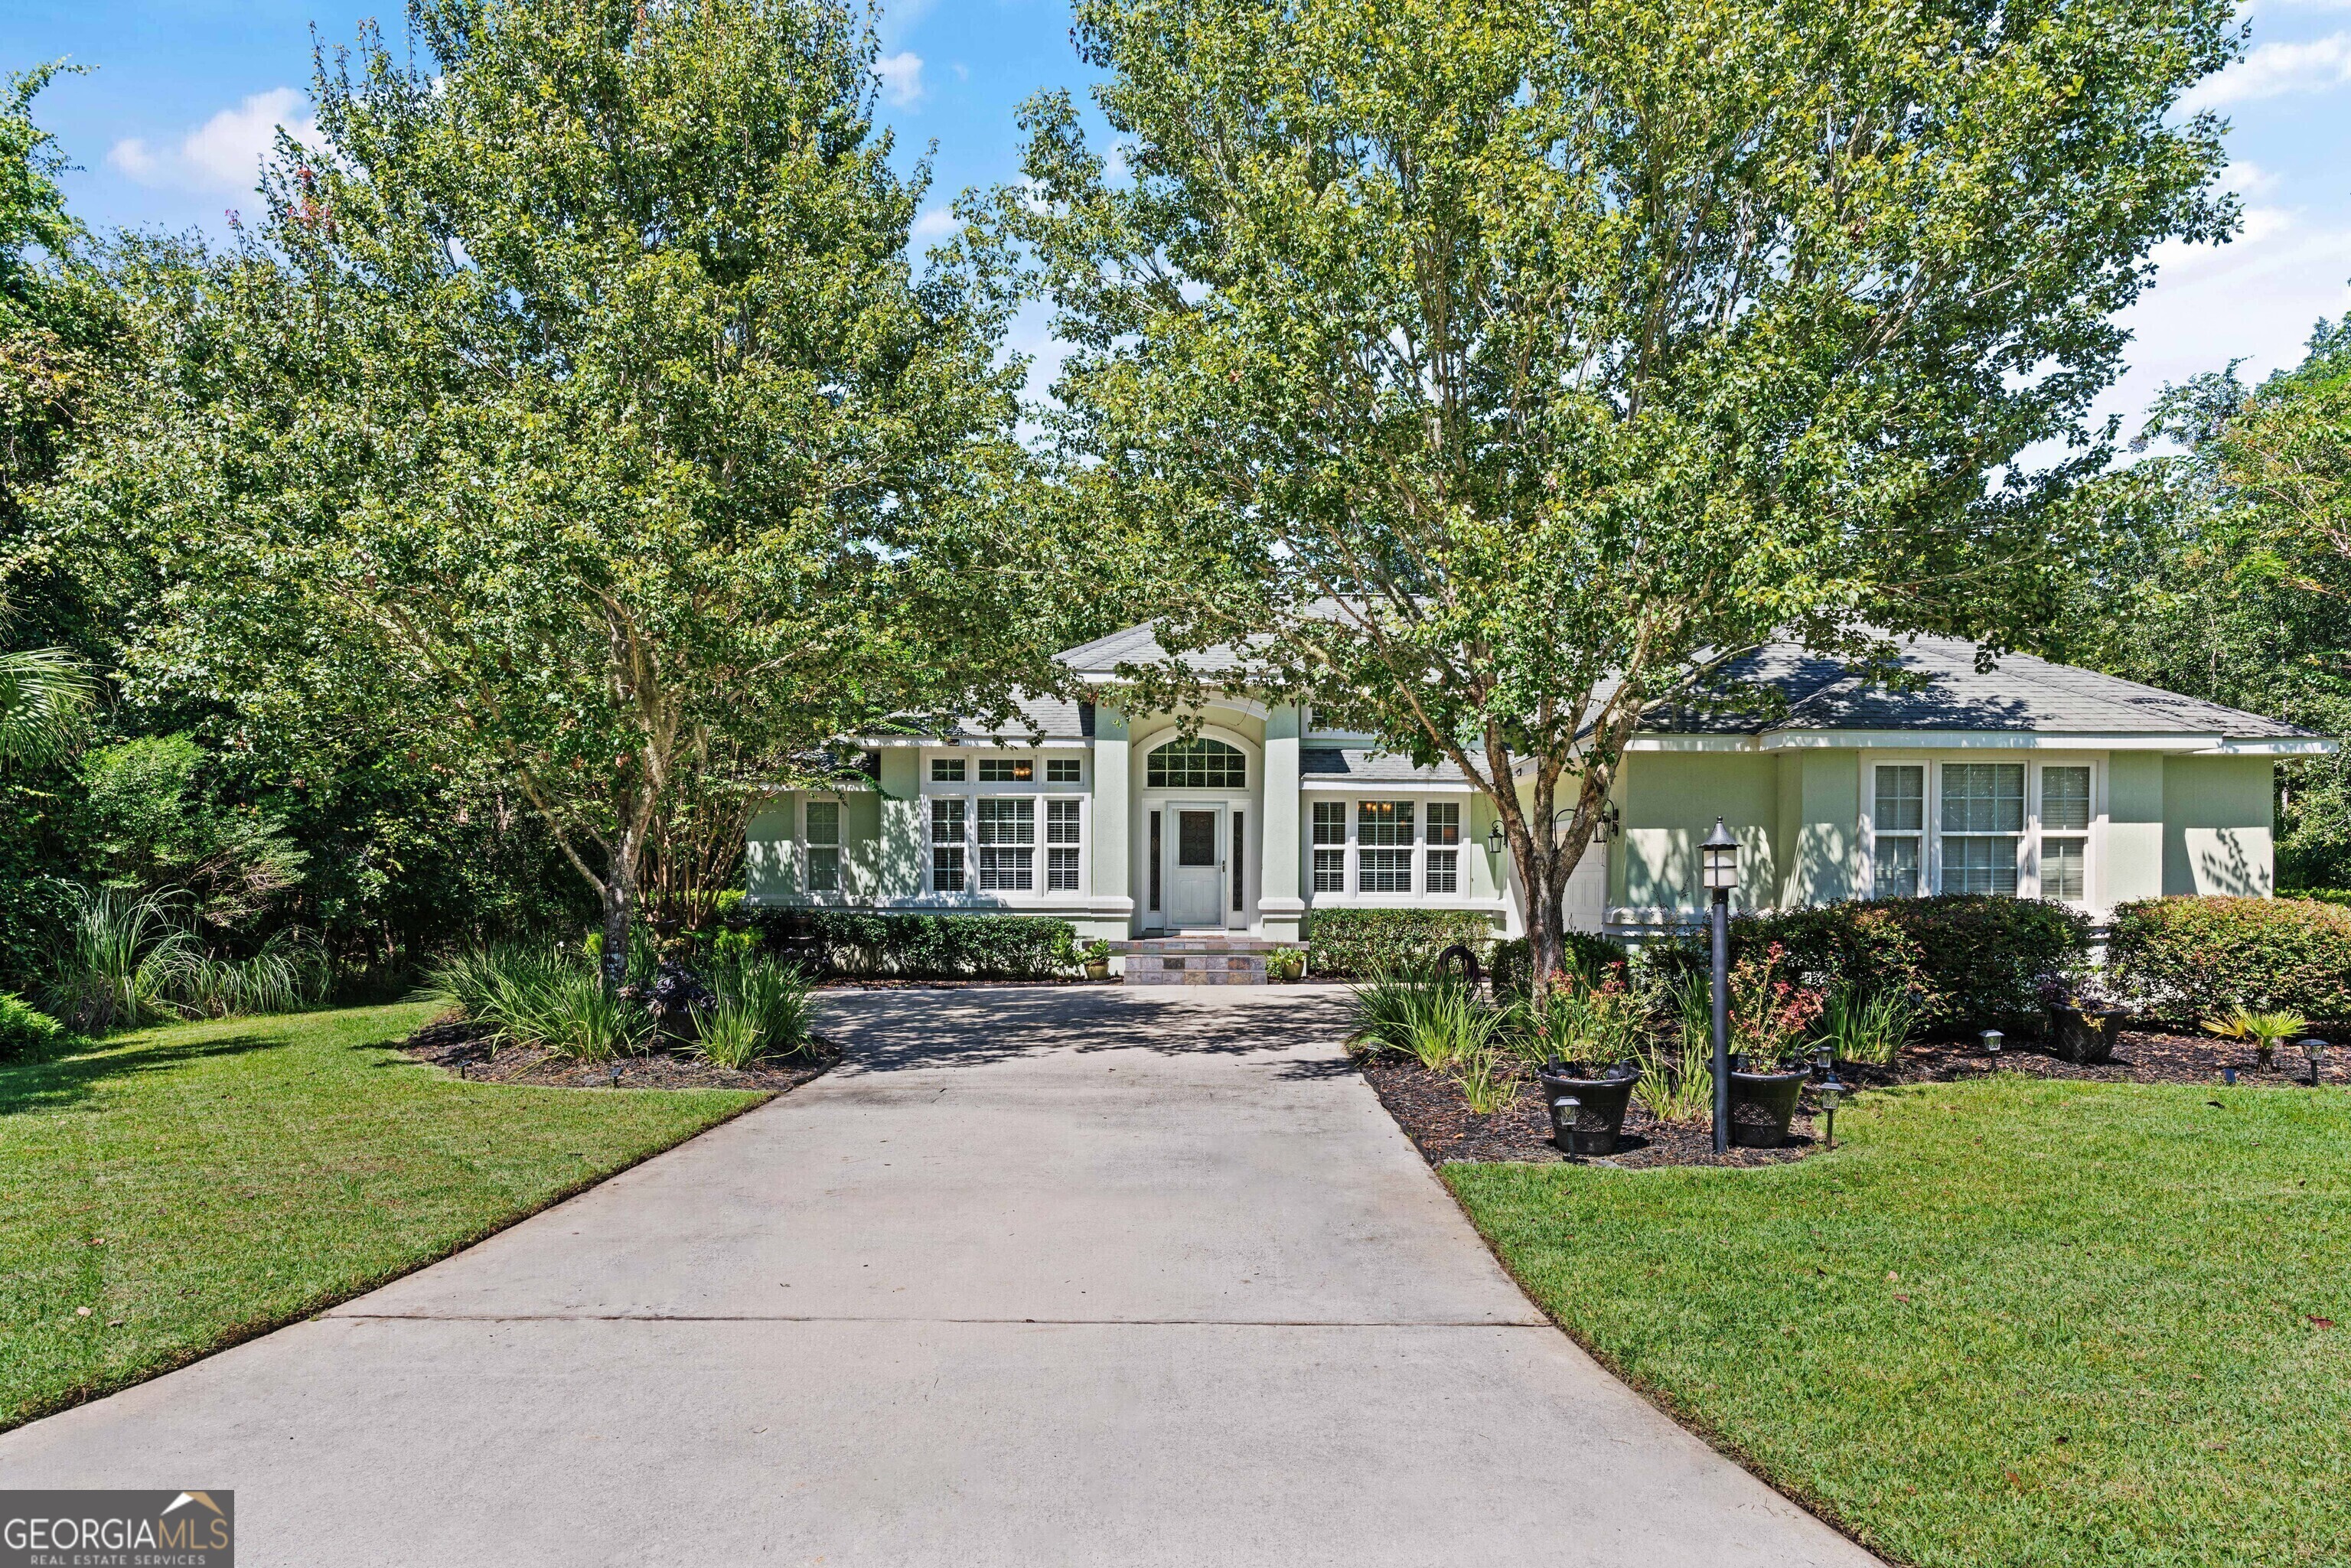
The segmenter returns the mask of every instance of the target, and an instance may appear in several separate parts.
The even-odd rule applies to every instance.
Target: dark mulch
[[[838,1043],[818,1037],[815,1053],[764,1062],[745,1070],[726,1069],[690,1055],[666,1051],[601,1063],[588,1063],[556,1057],[542,1049],[511,1046],[494,1049],[479,1026],[461,1019],[443,1019],[425,1025],[401,1047],[412,1057],[475,1082],[576,1088],[687,1089],[714,1088],[784,1092],[800,1086],[837,1065],[842,1056]]]
[[[2272,1068],[2261,1070],[2244,1044],[2207,1036],[2125,1030],[2109,1062],[2080,1066],[2049,1055],[2036,1041],[2010,1046],[1995,1061],[1972,1042],[1913,1045],[1890,1067],[1840,1062],[1837,1073],[1850,1087],[1864,1089],[1928,1082],[1949,1082],[2004,1071],[2050,1079],[2144,1083],[2217,1083],[2225,1067],[2238,1067],[2240,1083],[2282,1088],[2307,1083],[2308,1061],[2299,1051],[2281,1051]],[[1432,1165],[1452,1161],[1550,1163],[1565,1157],[1551,1142],[1548,1114],[1538,1085],[1522,1082],[1513,1103],[1488,1116],[1473,1113],[1454,1078],[1427,1071],[1414,1060],[1391,1054],[1360,1058],[1364,1076],[1416,1147]],[[1800,1159],[1817,1146],[1809,1092],[1784,1146],[1771,1150],[1734,1149],[1718,1161],[1706,1121],[1684,1124],[1656,1123],[1637,1103],[1629,1107],[1617,1155],[1585,1162],[1624,1168],[1678,1165],[1759,1166]],[[2351,1085],[2351,1049],[2334,1048],[2322,1064],[2321,1082],[2330,1085]]]
[[[1417,1149],[1433,1166],[1451,1161],[1547,1163],[1566,1157],[1551,1143],[1549,1115],[1538,1085],[1523,1082],[1512,1104],[1488,1116],[1473,1113],[1453,1077],[1428,1071],[1410,1058],[1382,1054],[1359,1060],[1366,1080]],[[1810,1118],[1800,1112],[1786,1146],[1771,1150],[1733,1148],[1719,1159],[1712,1152],[1710,1130],[1705,1122],[1685,1124],[1658,1123],[1636,1103],[1628,1108],[1617,1154],[1583,1162],[1625,1168],[1694,1164],[1749,1166],[1782,1163],[1802,1157],[1813,1145]]]

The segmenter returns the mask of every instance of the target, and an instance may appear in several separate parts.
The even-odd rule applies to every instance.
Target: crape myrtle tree
[[[2239,47],[2224,0],[1932,0],[1904,5],[1789,0],[1079,0],[1075,35],[1113,144],[1097,152],[1066,96],[1028,104],[1024,182],[996,203],[997,234],[1027,251],[1074,352],[1058,382],[1060,455],[1156,593],[1172,650],[1242,641],[1263,692],[1309,696],[1423,760],[1449,759],[1494,803],[1531,915],[1539,984],[1560,956],[1563,894],[1640,716],[1664,703],[1768,700],[1727,685],[1726,665],[1775,635],[1881,669],[1901,632],[1971,634],[1991,653],[2035,642],[2066,556],[2042,503],[2106,457],[2079,422],[2117,370],[2126,335],[2110,319],[2147,285],[2151,245],[2231,232],[2218,121],[2175,112],[2180,93]],[[1193,680],[1183,663],[1130,673],[1145,699],[1181,700]],[[2016,468],[2025,448],[2065,437],[2052,465]]]
[[[874,128],[874,43],[867,17],[826,0],[417,0],[406,58],[368,31],[355,50],[321,57],[313,89],[321,147],[281,139],[232,252],[214,258],[152,245],[123,268],[141,323],[170,349],[118,412],[120,429],[79,476],[82,531],[136,528],[169,589],[136,663],[151,685],[204,685],[234,701],[257,734],[319,727],[512,790],[536,810],[601,901],[608,976],[623,963],[644,860],[692,768],[697,812],[709,787],[747,790],[819,768],[823,743],[909,709],[1002,712],[1027,662],[1016,395],[1024,367],[999,350],[1009,295],[956,246],[916,269],[907,251],[928,165],[894,172],[891,138]]]

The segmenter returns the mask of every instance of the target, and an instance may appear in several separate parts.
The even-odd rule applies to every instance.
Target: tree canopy
[[[419,0],[410,22],[423,57],[404,64],[372,33],[319,65],[317,148],[282,139],[236,246],[216,258],[150,245],[126,259],[125,279],[165,364],[125,395],[76,486],[81,531],[131,530],[154,555],[167,608],[133,661],[152,689],[194,683],[230,695],[261,735],[336,727],[525,798],[603,903],[609,956],[619,961],[647,847],[661,842],[685,785],[740,790],[822,766],[819,747],[907,709],[1000,710],[1034,658],[1013,498],[1023,477],[1013,430],[1021,363],[998,352],[1009,299],[986,269],[952,252],[918,274],[906,251],[928,170],[893,171],[892,140],[872,126],[874,41],[862,18],[829,0],[732,0],[653,8],[610,0]]]
[[[1453,761],[1496,803],[1547,964],[1556,956],[1562,892],[1640,715],[1662,701],[1765,698],[1720,689],[1725,664],[1775,635],[1869,664],[1909,630],[1975,635],[1993,652],[2041,641],[2071,548],[2052,535],[2045,503],[2107,457],[2078,427],[2090,399],[2117,373],[2126,336],[2112,318],[2146,286],[2154,243],[2231,233],[2218,121],[2174,112],[2180,93],[2238,47],[2221,0],[1875,6],[1807,0],[1315,0],[1287,6],[1081,0],[1076,31],[1119,163],[1091,147],[1065,95],[1030,103],[1025,184],[998,200],[996,232],[1029,250],[1073,354],[1058,385],[1063,477],[1121,530],[1176,648],[1245,641],[1265,692],[1311,695],[1422,758]],[[2046,441],[2074,444],[2055,464],[2022,470],[2018,455]],[[1183,673],[1134,671],[1144,693],[1176,697]]]

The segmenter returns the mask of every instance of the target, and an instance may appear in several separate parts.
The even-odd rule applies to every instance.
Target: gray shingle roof
[[[1050,698],[1018,697],[1015,706],[1019,716],[1007,725],[990,728],[976,718],[961,717],[946,726],[934,726],[919,733],[940,739],[976,742],[998,738],[1010,745],[1028,745],[1034,737],[1049,741],[1091,738],[1094,732],[1093,704]],[[927,722],[908,718],[909,725]]]
[[[1467,782],[1463,772],[1450,762],[1441,762],[1426,768],[1416,767],[1407,756],[1361,748],[1309,746],[1301,748],[1300,765],[1302,782],[1308,787],[1332,781],[1370,784],[1458,784]]]
[[[1081,674],[1111,675],[1121,664],[1138,665],[1167,662],[1169,655],[1157,641],[1151,624],[1144,623],[1119,631],[1056,654],[1057,660]],[[1184,664],[1204,674],[1238,670],[1242,662],[1231,646],[1220,645],[1183,654]]]
[[[2311,733],[2272,719],[2116,677],[2020,653],[2002,655],[1989,673],[1975,670],[1975,644],[1964,639],[1922,636],[1905,641],[1899,663],[1928,678],[1918,690],[1896,690],[1865,682],[1836,660],[1811,655],[1792,644],[1772,644],[1728,667],[1731,680],[1775,686],[1789,702],[1785,718],[1769,719],[1733,713],[1659,712],[1645,728],[1682,733],[1753,734],[1770,730],[1901,730],[2210,736],[2231,738],[2300,737]]]

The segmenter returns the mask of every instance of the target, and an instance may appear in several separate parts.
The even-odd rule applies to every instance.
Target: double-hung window
[[[1081,802],[1076,799],[1047,800],[1047,887],[1049,891],[1077,891],[1081,884]]]
[[[998,799],[980,799],[977,803],[978,890],[1029,892],[1034,883],[1035,802],[1034,798]]]
[[[1415,838],[1415,804],[1410,801],[1357,801],[1358,890],[1363,893],[1410,893],[1413,887],[1412,861]]]
[[[2091,768],[2084,766],[2045,766],[2039,770],[2041,781],[2039,867],[2041,896],[2076,904],[2087,901],[2087,836],[2091,817]]]
[[[808,887],[810,893],[829,894],[841,892],[841,805],[836,801],[810,800],[806,805]]]
[[[1426,806],[1426,841],[1427,846],[1425,876],[1425,890],[1430,894],[1450,894],[1458,892],[1458,846],[1460,842],[1461,806],[1457,802],[1431,802]]]
[[[2025,829],[2025,766],[2021,763],[1943,763],[1939,803],[1941,874],[1939,890],[1946,894],[2016,894],[2020,847]]]
[[[1347,805],[1344,801],[1326,800],[1312,802],[1312,890],[1318,893],[1344,893],[1346,886]]]
[[[934,797],[930,802],[930,846],[932,889],[934,893],[961,893],[967,891],[966,868],[967,804],[962,797]]]
[[[1876,897],[1916,897],[1921,891],[1922,853],[1925,822],[1925,768],[1922,764],[1878,765],[1875,769],[1872,867]]]

